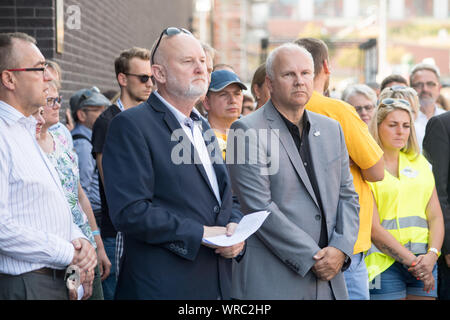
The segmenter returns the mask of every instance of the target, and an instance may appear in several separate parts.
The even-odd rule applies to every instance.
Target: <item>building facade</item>
[[[114,66],[114,60],[122,50],[135,46],[151,49],[153,43],[159,36],[162,30],[169,26],[176,26],[191,29],[193,10],[193,0],[171,0],[167,1],[153,0],[98,0],[94,1],[84,0],[1,0],[0,5],[0,32],[24,32],[36,38],[38,46],[47,59],[51,59],[59,63],[62,69],[62,82],[63,108],[68,107],[68,100],[73,93],[82,88],[96,86],[103,92],[107,90],[119,90],[115,77]]]

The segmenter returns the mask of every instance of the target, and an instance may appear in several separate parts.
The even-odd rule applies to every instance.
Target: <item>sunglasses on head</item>
[[[416,92],[413,88],[407,86],[401,85],[396,85],[389,87],[389,90],[395,92],[403,92],[408,91],[413,93],[417,93]]]
[[[138,77],[141,83],[147,83],[152,77],[148,75],[143,74],[143,75],[127,73],[124,73],[125,75]],[[153,78],[152,81],[153,83]]]
[[[410,103],[407,100],[394,98],[386,98],[381,101],[380,106],[389,106],[398,103],[405,105],[408,107],[410,107]]]
[[[178,34],[182,32],[188,34],[188,35],[192,35],[193,34],[189,31],[183,28],[171,27],[167,27],[169,28],[164,29],[161,34],[153,50],[151,57],[151,63],[153,66],[154,62],[154,57],[157,50],[164,35],[171,36]]]

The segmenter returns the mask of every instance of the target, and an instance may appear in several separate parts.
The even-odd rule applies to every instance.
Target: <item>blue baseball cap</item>
[[[236,74],[230,71],[226,70],[218,70],[211,73],[211,82],[208,90],[213,92],[217,92],[222,90],[229,85],[234,83],[238,84],[241,88],[242,89],[247,90],[247,87],[244,85]]]

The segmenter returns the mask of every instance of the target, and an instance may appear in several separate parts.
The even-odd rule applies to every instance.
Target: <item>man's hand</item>
[[[82,298],[82,300],[86,300],[90,298],[93,292],[93,283],[95,276],[95,272],[93,268],[91,271],[85,272],[82,271],[84,274],[82,278],[82,284],[84,292],[84,294]]]
[[[97,256],[94,248],[89,241],[83,238],[79,238],[72,241],[73,247],[74,245],[75,251],[74,256],[71,264],[78,266],[82,272],[88,272],[93,271],[97,264]]]
[[[448,268],[449,267],[450,269],[450,254],[446,254],[444,257]]]
[[[232,246],[223,247],[219,247],[211,244],[203,243],[202,244],[208,247],[216,249],[215,252],[225,258],[234,258],[243,250],[245,242],[241,242]],[[237,227],[238,223],[229,223],[226,228],[217,226],[211,227],[204,226],[204,233],[203,238],[208,237],[227,234],[225,235],[230,236],[235,232]]]
[[[340,271],[344,263],[345,259],[345,254],[337,248],[331,247],[325,247],[317,252],[313,258],[316,262],[312,269],[318,278],[325,281],[329,281],[335,277]]]
[[[100,272],[102,282],[103,281],[109,276],[112,264],[107,256],[104,248],[99,248],[98,246],[97,251],[98,261]]]

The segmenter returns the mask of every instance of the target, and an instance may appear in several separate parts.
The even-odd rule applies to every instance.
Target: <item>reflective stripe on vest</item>
[[[428,223],[426,219],[416,216],[412,216],[410,217],[402,217],[398,218],[398,223],[399,225],[397,227],[397,219],[385,220],[382,221],[381,225],[384,229],[389,230],[394,230],[406,228],[411,227],[415,227],[426,228],[428,231]]]

